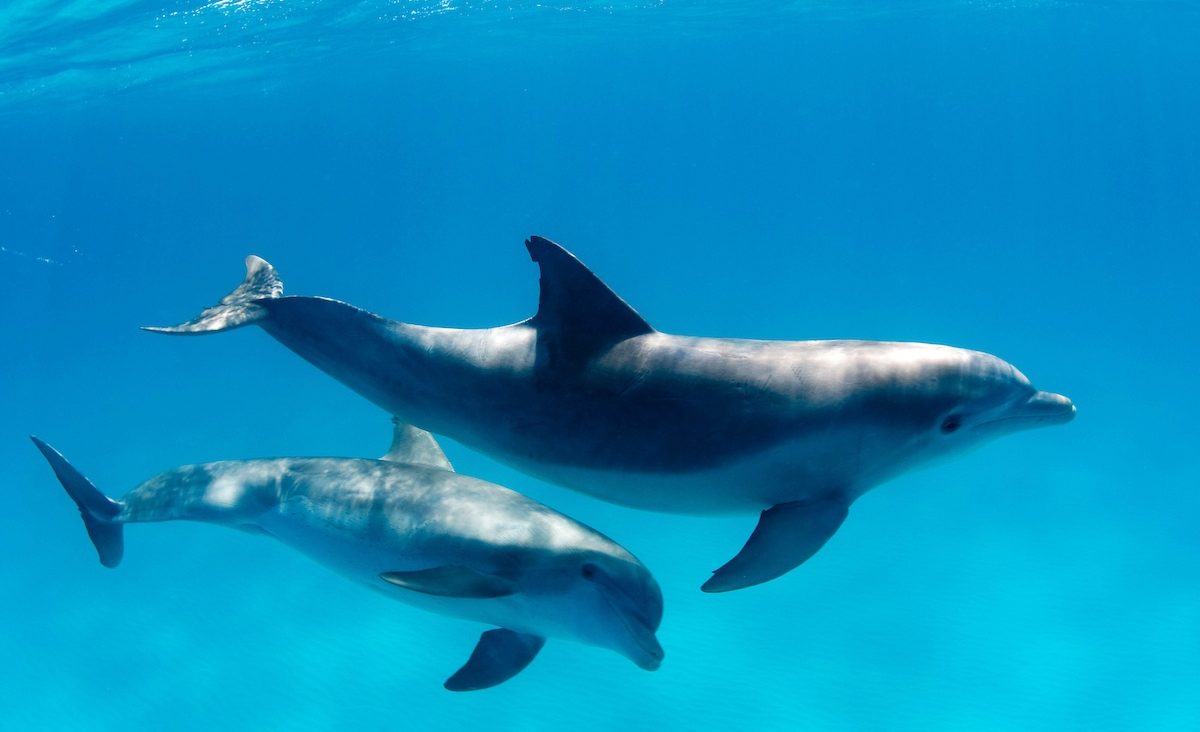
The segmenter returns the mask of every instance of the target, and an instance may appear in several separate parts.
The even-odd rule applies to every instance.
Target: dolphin
[[[380,460],[341,458],[291,458],[235,460],[180,467],[149,478],[117,501],[102,494],[55,449],[34,436],[33,440],[78,508],[103,566],[116,567],[123,557],[123,526],[129,523],[176,520],[204,521],[272,536],[343,575],[394,598],[433,612],[496,626],[482,634],[468,661],[443,684],[450,691],[478,690],[502,683],[526,668],[549,638],[563,638],[614,650],[646,670],[657,670],[664,655],[655,635],[664,610],[660,588],[648,570],[631,553],[598,532],[509,489],[456,473],[430,434],[397,421],[392,449]]]
[[[425,429],[451,437],[534,476],[620,504],[657,511],[708,514],[761,511],[757,526],[742,550],[701,586],[707,592],[735,590],[774,579],[809,559],[842,525],[850,504],[869,489],[910,468],[1009,432],[1072,420],[1076,409],[1067,397],[1038,390],[1016,368],[993,355],[941,345],[853,340],[777,341],[678,336],[657,331],[573,255],[547,239],[533,235],[525,244],[541,273],[538,309],[532,319],[486,330],[427,327],[388,320],[339,301],[316,297],[282,297],[282,284],[271,264],[249,256],[246,279],[236,290],[189,322],[148,331],[194,336],[253,324],[377,405]]]

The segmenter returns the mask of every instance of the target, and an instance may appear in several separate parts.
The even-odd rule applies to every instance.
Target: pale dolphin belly
[[[805,502],[837,495],[851,501],[888,476],[887,465],[879,465],[836,439],[826,440],[790,440],[755,453],[733,457],[718,466],[683,472],[646,472],[626,469],[620,466],[582,466],[524,463],[517,456],[507,458],[515,467],[543,479],[607,501],[643,510],[702,515],[736,514],[763,510],[782,503]]]
[[[765,479],[771,472],[771,465],[751,465],[749,461],[735,461],[726,467],[687,473],[651,473],[560,465],[551,466],[514,464],[517,468],[546,480],[606,501],[642,510],[702,515],[709,514],[731,514],[764,509],[780,501],[772,498],[772,486],[778,488],[774,495],[781,496],[789,494],[782,484]],[[802,500],[797,496],[786,500]]]

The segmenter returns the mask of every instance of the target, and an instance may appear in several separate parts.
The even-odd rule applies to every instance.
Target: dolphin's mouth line
[[[982,425],[993,425],[1016,422],[1039,422],[1056,423],[1070,421],[1075,415],[1074,408],[1073,410],[1059,414],[1032,414],[1010,415],[993,419],[980,423]]]
[[[622,624],[639,649],[645,654],[648,660],[638,663],[642,668],[652,671],[658,669],[664,656],[663,650],[656,640],[654,633],[648,626],[639,623],[639,628],[634,627],[629,616],[618,607],[606,594],[604,599],[616,613]]]
[[[652,671],[658,669],[665,654],[648,623],[624,609],[610,595],[610,591],[625,595],[607,582],[600,583],[602,590],[600,594],[617,616],[628,634],[633,640],[636,645],[646,656],[646,661],[634,661],[642,668]]]

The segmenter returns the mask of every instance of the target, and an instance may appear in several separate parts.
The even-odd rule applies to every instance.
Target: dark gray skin
[[[511,678],[533,660],[547,638],[565,638],[614,650],[647,670],[657,669],[664,655],[655,635],[664,609],[660,589],[648,570],[626,550],[594,530],[513,491],[454,472],[430,434],[400,422],[391,451],[381,460],[346,458],[284,458],[226,461],[181,467],[158,474],[116,500],[103,495],[56,450],[34,437],[34,441],[78,507],[103,565],[115,568],[123,556],[123,526],[134,523],[188,520],[222,525],[271,536],[355,581],[398,600],[432,611],[498,627],[483,634],[469,662],[445,683],[455,692],[489,687]]]
[[[614,502],[651,510],[690,513],[763,512],[758,527],[742,552],[703,585],[708,592],[737,589],[775,578],[808,559],[838,529],[851,502],[870,488],[915,465],[1008,432],[1071,420],[1076,409],[1066,397],[1036,390],[1013,366],[989,354],[930,344],[859,341],[770,341],[686,337],[659,333],[570,254],[549,240],[533,236],[526,245],[542,272],[538,314],[512,326],[473,330],[423,327],[389,320],[341,302],[316,297],[285,297],[272,267],[258,258],[248,259],[248,279],[234,293],[190,322],[155,332],[196,335],[254,323],[310,362],[385,409],[425,429],[451,437],[540,478]]]

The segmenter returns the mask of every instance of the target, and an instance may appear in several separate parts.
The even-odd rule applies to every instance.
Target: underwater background
[[[0,9],[0,462],[6,470],[0,519],[0,729],[619,729],[1200,730],[1200,530],[1197,252],[1200,228],[1200,4],[1188,2],[512,2],[296,0],[7,0]],[[466,660],[482,627],[429,614],[362,589],[276,542],[217,527],[179,522],[128,527],[122,567],[101,568],[73,506],[26,436],[46,438],[110,496],[181,463],[278,455],[380,456],[390,440],[389,417],[253,328],[199,339],[159,338],[136,327],[182,321],[238,284],[250,252],[273,262],[291,294],[329,295],[405,322],[473,328],[522,320],[536,309],[537,273],[521,242],[534,232],[562,242],[660,330],[683,334],[783,339],[850,338],[928,341],[984,350],[1014,363],[1040,388],[1070,395],[1080,412],[1072,424],[1017,434],[883,485],[856,502],[844,527],[812,560],[779,580],[732,594],[704,595],[698,585],[742,546],[756,518],[675,516],[624,509],[536,481],[443,439],[457,470],[520,490],[614,537],[654,570],[665,593],[664,666],[650,674],[605,649],[552,641],[525,672],[493,690],[452,695],[440,683]]]

